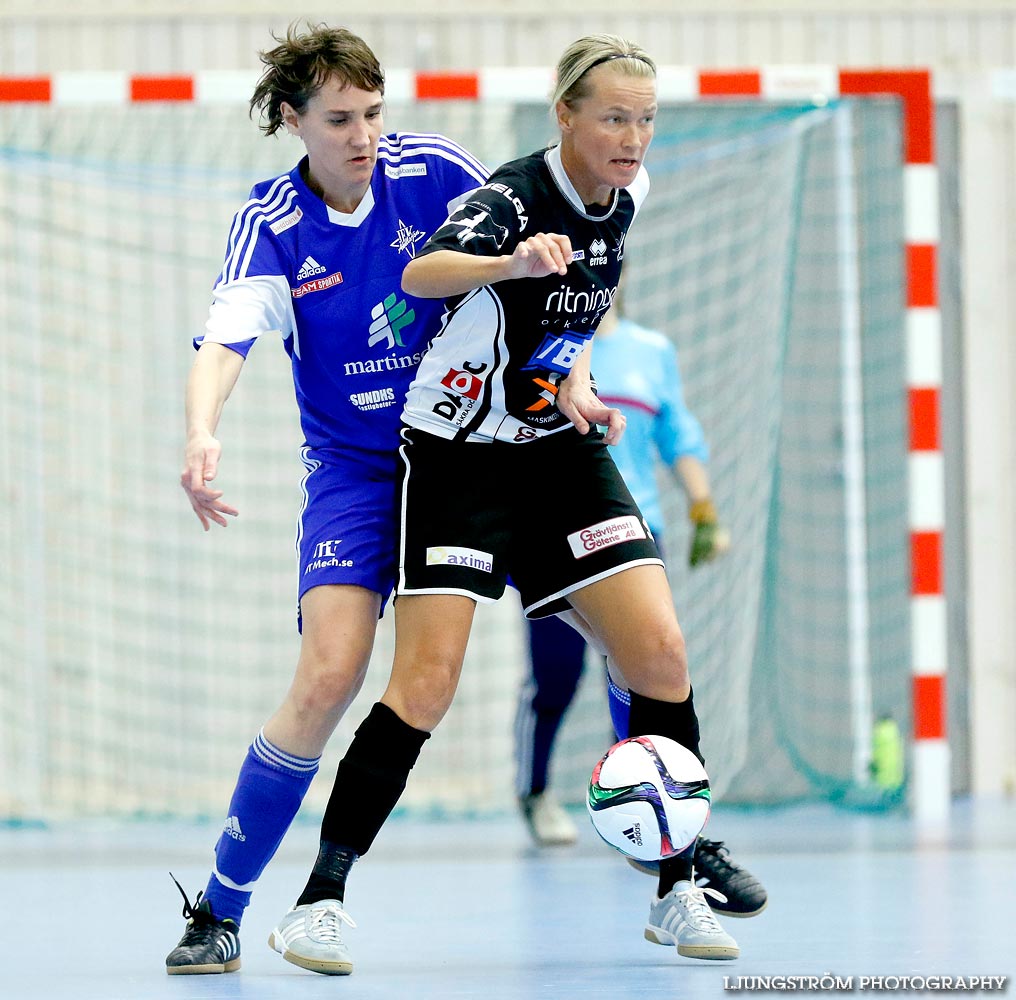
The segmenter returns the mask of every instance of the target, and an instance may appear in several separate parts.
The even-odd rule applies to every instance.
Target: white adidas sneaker
[[[354,966],[349,951],[342,939],[342,924],[355,928],[356,924],[338,901],[334,899],[296,906],[289,910],[272,932],[268,940],[269,945],[287,961],[307,970],[327,975],[349,975]]]
[[[711,960],[731,960],[739,957],[739,948],[736,942],[718,923],[706,898],[706,892],[723,899],[715,890],[699,888],[689,881],[679,881],[665,896],[652,902],[644,935],[647,940],[662,945],[676,946],[678,953],[684,957]]]

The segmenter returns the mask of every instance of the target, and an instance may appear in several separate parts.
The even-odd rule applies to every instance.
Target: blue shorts
[[[303,502],[297,525],[297,548],[299,564],[298,599],[314,586],[335,584],[356,585],[381,594],[382,612],[393,590],[396,576],[399,455],[394,451],[390,454],[312,449],[306,446],[300,453],[307,471],[302,481]]]

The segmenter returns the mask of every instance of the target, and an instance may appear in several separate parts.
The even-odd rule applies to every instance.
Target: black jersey
[[[569,236],[574,258],[566,274],[497,282],[448,299],[445,320],[409,389],[403,418],[407,424],[446,439],[524,443],[572,427],[555,406],[558,381],[566,377],[616,295],[626,234],[650,186],[643,167],[629,187],[615,191],[608,207],[585,206],[564,171],[558,146],[510,162],[493,172],[487,184],[470,193],[426,244],[420,254],[444,249],[484,256],[508,255],[529,236],[542,232]]]

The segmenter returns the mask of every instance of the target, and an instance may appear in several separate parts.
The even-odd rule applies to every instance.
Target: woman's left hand
[[[557,407],[572,423],[581,434],[587,434],[592,423],[606,426],[605,441],[609,446],[618,443],[623,435],[627,419],[619,409],[608,406],[599,399],[593,391],[589,381],[577,378],[574,372],[569,377],[562,380],[558,387],[557,400]]]

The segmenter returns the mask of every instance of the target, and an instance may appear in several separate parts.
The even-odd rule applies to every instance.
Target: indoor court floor
[[[706,833],[729,843],[735,855],[764,880],[771,894],[768,909],[757,918],[724,922],[741,946],[741,958],[732,962],[695,962],[644,940],[642,930],[654,884],[599,842],[583,815],[577,815],[583,838],[577,848],[533,849],[515,815],[469,823],[395,818],[352,874],[346,903],[359,928],[347,934],[356,967],[351,977],[323,977],[291,966],[266,946],[267,934],[301,889],[317,849],[317,824],[297,824],[262,879],[243,923],[241,971],[221,976],[166,976],[163,959],[182,933],[181,899],[167,872],[172,870],[192,897],[207,878],[216,825],[146,822],[0,827],[1,942],[0,995],[1,1000],[255,1000],[335,998],[346,1000],[512,1000],[554,998],[699,998],[751,992],[783,992],[759,977],[833,976],[858,994],[879,991],[860,977],[883,977],[883,990],[910,976],[910,992],[930,993],[926,977],[1007,977],[1003,987],[964,993],[1010,992],[1016,969],[1016,802],[956,802],[948,828],[919,829],[904,815],[857,814],[818,806],[759,811],[715,809]]]

